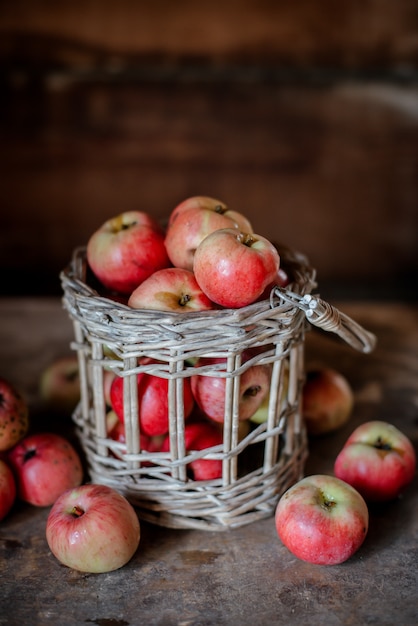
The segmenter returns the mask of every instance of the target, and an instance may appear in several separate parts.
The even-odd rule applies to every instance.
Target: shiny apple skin
[[[127,499],[115,490],[105,485],[87,484],[64,492],[53,505],[48,517],[46,527],[46,537],[50,550],[59,561],[68,567],[79,571],[91,573],[103,573],[113,571],[124,566],[131,560],[139,546],[140,538],[140,524],[137,514]]]
[[[202,290],[208,297],[212,301],[224,308],[240,308],[256,302],[265,291],[266,287],[271,284],[278,272],[280,265],[280,257],[274,245],[261,235],[245,233],[232,229],[224,228],[216,231],[207,236],[199,245],[195,251],[193,269],[196,279]]]
[[[137,377],[138,399],[138,412],[140,431],[149,436],[155,436],[164,435],[168,432],[169,426],[169,407],[168,403],[169,383],[168,379],[145,373],[139,373]],[[112,382],[110,392],[111,406],[121,421],[124,422],[123,378],[118,376]],[[183,384],[183,407],[185,420],[189,417],[193,409],[195,403],[191,388],[190,378],[185,378]]]
[[[250,419],[260,407],[269,392],[270,386],[270,368],[265,365],[252,365],[240,375],[239,386],[238,419],[242,421]],[[191,376],[191,388],[196,402],[205,415],[216,422],[223,423],[225,416],[226,378],[222,376],[211,376],[200,374]],[[219,358],[202,358],[196,363],[196,367],[225,363],[225,359]]]
[[[164,242],[165,234],[159,223],[148,214],[140,211],[127,211],[108,220],[94,232],[88,240],[87,249],[87,261],[94,274],[106,289],[121,294],[130,295],[138,285],[155,271],[171,265],[167,253]]]
[[[353,431],[336,458],[334,466],[335,475],[355,487],[368,502],[383,502],[392,500],[399,496],[413,480],[416,470],[416,453],[411,441],[408,437],[392,424],[379,420],[374,420],[362,424]]]
[[[81,458],[72,445],[67,439],[58,434],[41,432],[29,435],[24,438],[9,452],[7,457],[16,478],[18,498],[35,506],[44,507],[52,505],[60,494],[70,488],[80,485],[83,479],[83,470]]]
[[[196,311],[211,310],[217,308],[202,291],[198,284],[192,271],[174,267],[160,270],[156,272],[138,286],[132,293],[128,301],[129,306],[136,309],[156,310],[179,313],[191,313]]]
[[[304,478],[288,489],[280,499],[276,508],[275,519],[276,530],[280,539],[290,552],[300,559],[313,564],[322,565],[338,565],[350,559],[360,547],[367,535],[369,523],[369,514],[367,505],[363,498],[353,487],[333,476],[313,475]]]
[[[181,202],[173,209],[169,216],[168,227],[170,227],[176,220],[179,214],[192,208],[197,208],[214,211],[217,214],[224,215],[237,223],[239,229],[245,232],[254,232],[250,221],[242,212],[230,208],[223,202],[215,198],[208,196],[193,196]]]
[[[227,228],[232,228],[239,232],[238,224],[232,219],[225,214],[219,213],[210,209],[195,207],[178,213],[177,217],[169,226],[166,231],[165,242],[166,249],[170,260],[173,266],[193,271],[194,258],[195,252],[200,243],[209,235],[217,230]]]

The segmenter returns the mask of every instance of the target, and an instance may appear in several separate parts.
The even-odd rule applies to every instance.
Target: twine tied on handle
[[[278,296],[281,300],[296,306],[304,312],[309,323],[326,331],[334,333],[340,337],[355,349],[364,353],[370,353],[374,348],[376,344],[376,338],[374,334],[366,330],[360,325],[352,319],[319,297],[311,294],[306,294],[302,296],[278,287],[274,289],[272,296]]]

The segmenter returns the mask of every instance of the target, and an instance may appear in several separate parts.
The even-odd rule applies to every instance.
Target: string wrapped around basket
[[[311,322],[339,334],[355,348],[366,352],[373,348],[374,336],[310,293],[316,285],[315,272],[304,255],[285,248],[280,249],[281,260],[292,280],[286,289],[275,288],[268,299],[240,309],[208,311],[184,314],[134,309],[101,295],[89,284],[85,247],[74,251],[70,265],[61,273],[64,306],[73,322],[74,334],[73,348],[78,354],[80,374],[80,402],[73,416],[79,437],[86,456],[90,480],[113,487],[125,495],[136,507],[141,519],[172,528],[195,528],[209,530],[226,530],[271,516],[283,492],[302,477],[308,452],[306,431],[301,414],[301,393],[304,382],[304,339]],[[185,444],[186,419],[183,402],[185,380],[196,374],[225,378],[225,403],[221,443],[199,450],[188,450]],[[168,380],[168,450],[152,452],[142,448],[138,404],[137,376],[142,372]],[[264,418],[258,422],[249,421],[243,434],[238,407],[240,379],[245,371],[255,365],[268,365],[270,378]],[[106,393],[107,371],[123,379],[125,442],[109,437],[107,424],[109,405]],[[197,459],[218,460],[222,465],[222,476],[209,480],[195,480],[190,473],[191,463]],[[217,363],[195,370],[200,358],[216,358]]]

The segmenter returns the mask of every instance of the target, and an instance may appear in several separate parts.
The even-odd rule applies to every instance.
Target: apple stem
[[[244,395],[247,396],[255,397],[261,390],[261,386],[259,385],[254,385],[245,390]]]
[[[251,247],[256,241],[256,239],[249,233],[240,233],[239,236],[239,241],[244,245],[248,247]]]
[[[80,507],[81,506],[75,505],[70,512],[70,516],[71,515],[76,518],[80,517],[84,514],[84,510]]]
[[[112,233],[118,233],[119,231],[126,230],[130,228],[136,224],[137,223],[134,219],[133,221],[128,223],[124,223],[121,215],[118,216],[109,221],[110,229]]]
[[[222,215],[225,214],[228,209],[227,207],[221,205],[217,205],[214,210],[214,212],[215,212]]]
[[[333,500],[327,497],[326,494],[321,491],[321,504],[324,509],[328,511],[329,511],[336,506],[336,502]]]
[[[135,221],[131,221],[133,222],[127,223],[122,224],[121,229],[122,230],[127,230],[131,228],[131,227],[136,225],[137,222]]]
[[[67,379],[69,382],[73,382],[76,381],[79,375],[78,368],[72,371],[67,375]]]
[[[31,448],[27,450],[26,450],[24,454],[23,459],[24,463],[25,463],[35,456],[36,456],[36,450],[35,448]]]
[[[374,445],[375,448],[379,450],[385,451],[389,451],[393,448],[392,447],[389,443],[386,442],[379,436],[376,441]]]
[[[179,304],[180,306],[184,306],[191,300],[191,296],[187,294],[184,295],[183,294],[179,300]]]

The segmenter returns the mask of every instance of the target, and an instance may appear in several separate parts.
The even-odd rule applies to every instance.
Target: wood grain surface
[[[21,59],[29,56],[40,63],[52,60],[59,64],[81,67],[104,64],[117,68],[126,60],[142,57],[166,61],[225,62],[252,63],[307,67],[314,65],[325,67],[357,68],[361,67],[386,69],[417,62],[416,25],[417,16],[415,0],[371,0],[366,3],[360,0],[339,0],[338,5],[332,0],[317,0],[314,4],[309,0],[262,0],[201,1],[185,0],[175,3],[165,0],[144,1],[120,0],[116,3],[109,0],[74,0],[69,3],[57,3],[40,0],[16,0],[12,3],[1,2],[0,32],[2,36],[2,52]]]
[[[29,624],[34,626],[96,624],[100,626],[135,626],[142,624],[164,626],[260,625],[285,624],[319,626],[326,623],[332,626],[379,623],[383,626],[415,626],[418,620],[417,588],[418,582],[418,483],[416,477],[403,496],[389,504],[370,508],[370,529],[364,544],[348,562],[334,567],[314,566],[297,560],[280,544],[271,519],[226,533],[169,530],[143,523],[141,544],[132,561],[121,570],[101,575],[81,574],[60,565],[50,553],[45,538],[45,526],[48,510],[17,504],[0,526],[0,624],[7,626]],[[332,473],[333,460],[348,435],[356,425],[371,419],[382,419],[392,422],[407,434],[418,450],[418,309],[412,305],[383,302],[332,303],[378,336],[377,348],[369,355],[362,355],[328,335],[315,330],[307,334],[306,363],[321,363],[336,367],[347,376],[355,391],[355,405],[351,420],[345,427],[333,434],[311,440],[306,473]],[[41,370],[57,356],[68,353],[72,335],[71,326],[57,299],[20,299],[0,299],[0,376],[7,376],[24,390],[30,403],[32,420],[36,428],[49,428],[72,435],[71,421],[61,415],[48,415],[39,397],[38,384]]]
[[[212,195],[248,214],[258,232],[305,252],[333,295],[415,299],[418,269],[417,188],[418,155],[417,12],[415,0],[332,1],[246,0],[199,2],[79,0],[69,3],[19,0],[0,3],[0,202],[3,222],[0,231],[1,295],[55,295],[59,293],[58,273],[68,261],[75,246],[82,245],[102,222],[124,210],[141,209],[165,220],[173,207],[190,195]]]

